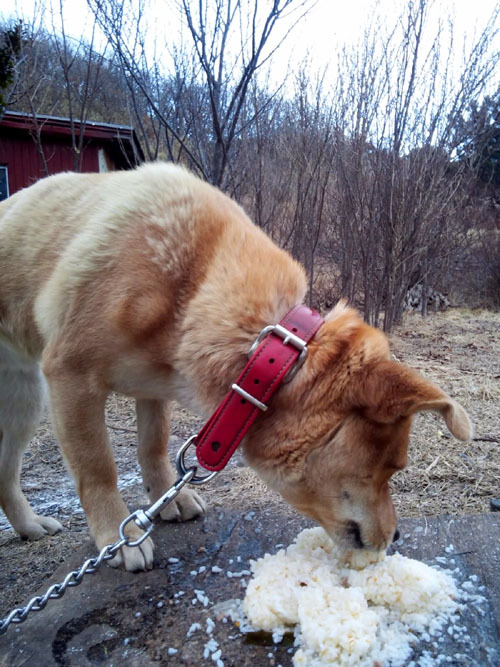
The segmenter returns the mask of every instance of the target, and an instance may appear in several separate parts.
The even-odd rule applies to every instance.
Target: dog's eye
[[[351,498],[350,494],[346,491],[344,490],[342,493],[342,498],[345,500],[350,500]]]

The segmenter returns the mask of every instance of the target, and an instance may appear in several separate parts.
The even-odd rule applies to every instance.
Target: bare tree
[[[74,171],[81,171],[85,138],[85,128],[94,111],[94,105],[97,91],[101,84],[101,75],[105,58],[105,48],[97,52],[95,46],[97,21],[94,21],[90,31],[90,39],[76,41],[68,37],[65,27],[65,20],[63,0],[59,0],[57,8],[52,8],[51,16],[52,20],[52,41],[59,67],[64,83],[64,92],[67,109],[67,116],[70,121]]]
[[[53,83],[56,76],[52,66],[51,50],[49,44],[49,38],[43,24],[41,5],[35,2],[33,14],[29,21],[24,18],[19,20],[23,27],[23,38],[21,46],[12,57],[12,84],[8,93],[6,107],[25,111],[31,114],[32,121],[30,131],[40,157],[42,168],[45,175],[49,174],[48,160],[51,157],[46,155],[41,136],[43,123],[38,116],[40,108],[50,103],[50,99],[54,90]],[[58,100],[61,94],[57,92]]]
[[[109,43],[106,54],[97,51],[93,38],[89,44],[68,37],[55,19],[49,32],[39,22],[15,64],[12,98],[33,114],[35,138],[42,149],[36,114],[56,112],[75,119],[75,169],[82,146],[76,131],[76,120],[100,119],[115,123],[132,118],[149,159],[163,158],[188,164],[204,178],[218,185],[244,205],[258,225],[306,266],[309,278],[309,301],[323,306],[344,295],[361,307],[366,320],[389,331],[401,316],[407,290],[418,283],[423,293],[422,306],[424,314],[428,288],[448,283],[482,246],[493,271],[495,266],[497,199],[476,194],[474,167],[482,153],[481,136],[492,131],[479,132],[464,160],[464,128],[473,123],[467,114],[484,108],[484,95],[491,92],[500,57],[493,44],[498,32],[498,9],[475,39],[465,44],[461,64],[455,60],[453,22],[429,20],[436,7],[431,0],[408,0],[391,26],[375,15],[359,42],[337,52],[336,72],[317,77],[305,65],[295,78],[295,86],[274,84],[269,65],[289,32],[311,6],[314,0],[218,0],[178,1],[170,6],[170,33],[166,46],[154,37],[148,0],[87,0]]]
[[[430,3],[425,0],[412,0],[406,6],[394,28],[385,33],[379,26],[373,26],[365,33],[362,45],[354,50],[345,48],[339,67],[337,87],[334,96],[337,101],[336,120],[338,130],[336,151],[332,165],[337,181],[338,235],[331,241],[341,267],[342,291],[348,297],[359,301],[367,320],[390,330],[401,316],[406,290],[416,281],[425,282],[432,271],[436,277],[440,269],[445,270],[455,212],[461,205],[460,195],[465,171],[460,165],[450,166],[454,151],[452,127],[457,117],[475,96],[479,96],[491,79],[498,56],[491,53],[497,15],[495,15],[470,49],[458,81],[454,81],[451,62],[442,59],[447,40],[453,40],[452,26],[440,25],[429,40],[428,12]]]
[[[96,50],[96,23],[91,27],[90,40],[86,40],[82,37],[76,40],[66,34],[63,1],[59,0],[56,7],[37,4],[30,20],[22,19],[23,35],[22,46],[15,55],[13,69],[13,82],[7,102],[9,107],[29,113],[31,117],[30,131],[40,156],[43,170],[47,176],[50,172],[50,159],[43,141],[44,116],[57,115],[66,117],[70,119],[73,160],[73,170],[81,171],[85,136],[85,128],[89,119],[98,120],[105,77],[109,75],[105,51]]]
[[[131,1],[113,0],[87,0],[122,63],[124,70],[144,96],[155,118],[163,127],[166,151],[171,160],[180,151],[195,170],[212,183],[225,188],[233,157],[235,141],[241,131],[241,116],[248,94],[250,83],[271,59],[276,50],[296,24],[313,4],[315,0],[274,0],[270,3],[260,3],[256,0],[201,0],[196,3],[180,0],[178,20],[186,25],[191,47],[191,51],[185,46],[175,49],[169,44],[174,69],[160,68],[157,54],[151,67],[151,50],[145,43],[146,0],[141,0],[132,7]],[[172,81],[190,94],[179,101],[181,105],[194,103],[197,113],[181,107],[182,123],[179,117],[179,106],[175,112],[165,102],[158,87],[159,76],[151,77],[152,72],[165,76],[170,75]],[[201,108],[210,110],[202,138],[197,124],[204,116],[199,113]],[[273,40],[278,24],[286,23],[285,33]]]
[[[286,102],[280,90],[271,97],[254,82],[242,113],[241,130],[239,136],[240,149],[232,165],[232,177],[230,193],[246,207],[255,223],[280,245],[284,244],[287,237],[286,211],[287,205],[290,200],[294,168],[294,164],[287,158],[286,143],[284,132],[290,112],[290,102]]]
[[[293,186],[294,184],[293,209],[290,221],[290,246],[293,255],[304,264],[308,275],[309,289],[309,302],[312,306],[315,272],[315,259],[319,241],[325,227],[326,205],[332,176],[330,166],[332,159],[333,137],[332,108],[323,93],[324,83],[324,76],[319,76],[316,81],[310,79],[307,67],[299,72],[296,81],[296,90],[291,107],[292,114],[287,123],[289,134],[285,150],[289,160],[294,165]]]

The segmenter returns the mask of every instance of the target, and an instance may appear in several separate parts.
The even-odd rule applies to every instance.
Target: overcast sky
[[[353,43],[359,38],[370,16],[370,8],[375,4],[373,0],[318,0],[316,5],[296,28],[280,50],[275,66],[284,70],[290,65],[294,66],[308,54],[313,63],[320,68],[332,61],[338,44],[344,42]],[[475,31],[482,28],[498,3],[498,0],[434,0],[431,15],[437,24],[438,19],[451,15],[455,24],[456,44],[462,44],[466,34],[472,39]],[[66,33],[77,38],[89,31],[91,22],[87,8],[86,0],[64,0],[64,9]],[[155,8],[150,24],[158,29],[160,36],[165,36],[167,26],[169,42],[175,41],[175,32],[178,28],[172,29],[172,10],[175,0],[150,0]],[[32,16],[35,3],[47,10],[50,6],[50,0],[1,0],[1,14],[5,19],[20,14],[28,18]],[[404,5],[405,0],[377,0],[378,10],[382,18],[390,25]],[[429,34],[433,33],[431,17]],[[58,7],[58,0],[51,0]],[[270,0],[260,0],[264,3]]]

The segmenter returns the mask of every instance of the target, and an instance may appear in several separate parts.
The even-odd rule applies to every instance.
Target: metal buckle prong
[[[308,352],[307,343],[302,339],[291,332],[280,324],[270,325],[263,328],[252,345],[248,353],[248,357],[251,358],[255,351],[266,336],[273,333],[280,337],[285,345],[290,343],[296,348],[300,350],[300,354],[294,365],[290,369],[283,380],[285,384],[290,382],[304,363],[307,357]],[[256,401],[253,397],[249,398],[247,394],[246,398],[259,407],[264,404],[257,405]],[[238,391],[242,388],[238,387],[235,391]],[[232,386],[234,390],[235,385]]]
[[[304,340],[297,336],[281,325],[278,324],[273,327],[273,332],[282,338],[285,345],[291,342],[293,346],[302,351],[306,348],[307,344]]]
[[[307,343],[302,339],[291,332],[280,324],[268,325],[261,330],[251,347],[248,353],[248,357],[251,358],[253,354],[265,337],[271,333],[274,333],[280,337],[285,345],[290,343],[302,352],[307,350]]]
[[[260,401],[240,387],[240,386],[236,384],[232,384],[231,389],[247,400],[262,411],[264,412],[268,410],[268,406]]]

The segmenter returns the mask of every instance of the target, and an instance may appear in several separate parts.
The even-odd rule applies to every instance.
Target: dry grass
[[[445,514],[460,515],[489,511],[489,499],[500,496],[500,427],[498,416],[500,393],[500,315],[487,311],[472,311],[455,309],[423,319],[418,315],[408,313],[403,324],[392,337],[391,341],[396,358],[411,364],[461,402],[468,411],[475,426],[475,441],[462,443],[450,438],[441,420],[433,414],[419,415],[415,421],[407,469],[395,477],[393,483],[395,505],[400,516],[415,516]]]

